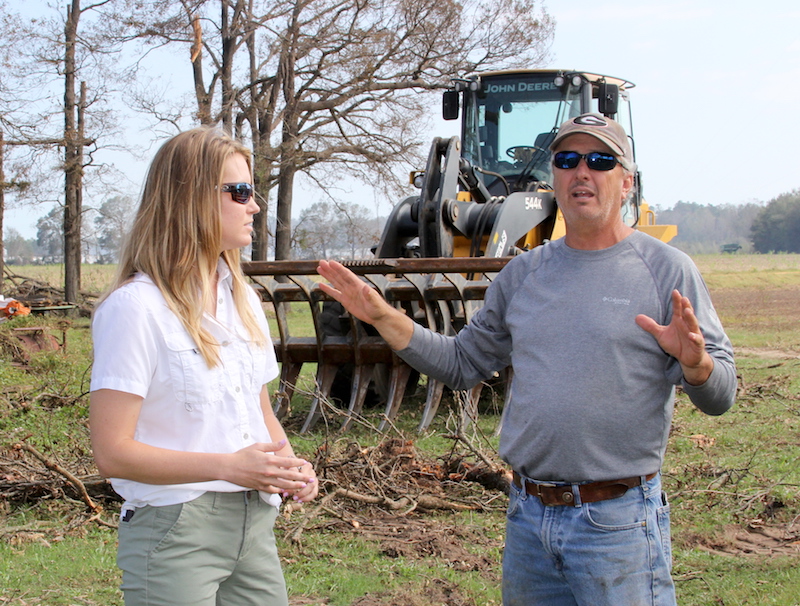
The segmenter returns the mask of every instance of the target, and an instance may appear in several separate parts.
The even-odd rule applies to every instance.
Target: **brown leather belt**
[[[602,501],[621,497],[631,488],[641,485],[641,478],[637,476],[623,479],[595,482],[577,485],[582,503],[588,503]],[[524,482],[526,494],[538,497],[544,505],[552,506],[563,505],[574,505],[573,485],[538,484],[531,482]],[[513,471],[513,482],[518,487],[522,487],[523,483],[518,473]],[[644,477],[648,481],[655,477],[655,472]]]

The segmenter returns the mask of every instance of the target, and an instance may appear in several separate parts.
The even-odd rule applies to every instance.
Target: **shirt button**
[[[245,439],[245,440],[249,438],[249,434],[248,433],[244,433],[243,435],[243,439]]]
[[[223,299],[221,298],[219,299],[218,300],[218,304],[221,304],[219,305],[223,304]]]
[[[240,392],[240,387],[238,386],[235,387],[235,392],[238,392],[236,393]]]

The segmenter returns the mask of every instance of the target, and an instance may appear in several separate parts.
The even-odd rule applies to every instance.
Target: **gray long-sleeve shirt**
[[[505,410],[499,455],[517,472],[532,479],[551,481],[599,481],[654,473],[661,467],[673,412],[675,385],[681,384],[693,403],[706,414],[722,414],[734,404],[737,382],[732,346],[723,330],[699,271],[688,256],[648,235],[637,231],[613,247],[596,251],[574,250],[559,239],[512,259],[487,290],[484,306],[456,337],[447,337],[416,325],[411,343],[398,354],[414,367],[456,389],[468,388],[510,364],[514,367],[512,393]],[[693,303],[715,369],[705,384],[695,387],[684,382],[680,363],[662,350],[653,337],[635,324],[635,316],[644,313],[663,325],[669,324],[672,312],[671,293],[676,288]]]

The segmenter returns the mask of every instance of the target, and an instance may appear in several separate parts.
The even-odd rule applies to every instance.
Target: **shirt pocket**
[[[196,407],[200,407],[221,401],[223,392],[223,378],[221,365],[209,368],[192,338],[185,332],[165,333],[165,343],[167,348],[170,378],[175,396],[178,401],[183,403],[187,411],[193,411]]]
[[[264,383],[265,371],[267,364],[267,350],[253,343],[249,343],[249,351],[252,361],[252,365],[250,370],[249,377],[251,388],[254,393],[259,393]]]

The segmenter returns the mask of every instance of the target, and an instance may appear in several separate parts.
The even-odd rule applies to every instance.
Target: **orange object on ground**
[[[22,316],[30,314],[31,310],[16,300],[12,299],[0,299],[0,314],[7,318],[18,316]]]

